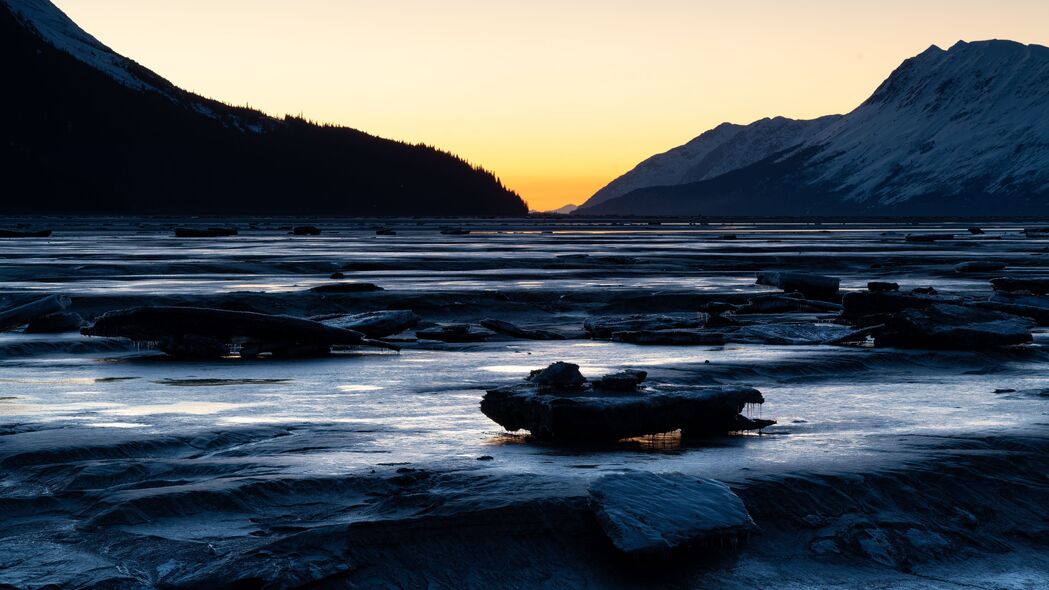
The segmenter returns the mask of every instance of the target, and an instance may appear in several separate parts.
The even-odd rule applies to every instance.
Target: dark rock
[[[315,293],[328,294],[357,293],[366,292],[383,291],[382,287],[370,283],[356,282],[350,283],[341,283],[317,286],[308,290]]]
[[[795,292],[804,294],[807,298],[822,299],[832,298],[837,295],[840,285],[840,278],[812,274],[792,272],[763,272],[757,274],[757,284],[775,287],[787,292]]]
[[[936,296],[938,292],[935,288],[931,287],[920,287],[912,289],[911,292],[915,294],[924,295]]]
[[[722,234],[719,238],[719,239],[724,240],[737,240],[738,236],[735,234]]]
[[[335,272],[330,275],[331,280],[341,280],[346,278],[345,274],[341,272]]]
[[[459,343],[482,342],[487,340],[493,335],[492,332],[485,330],[480,330],[468,324],[455,324],[432,327],[415,332],[417,338],[425,340],[433,340],[451,343]]]
[[[954,271],[960,273],[968,273],[991,272],[1003,270],[1008,266],[1005,263],[993,261],[971,261],[958,264],[954,267]]]
[[[895,313],[907,309],[922,309],[937,303],[946,303],[955,302],[959,300],[943,297],[938,297],[914,293],[906,293],[894,291],[877,292],[869,291],[857,291],[844,294],[843,300],[843,308],[842,316],[846,319],[853,321],[865,316]]]
[[[566,336],[551,331],[521,328],[509,322],[492,319],[485,319],[480,322],[481,326],[494,332],[503,334],[518,338],[530,340],[565,340]]]
[[[182,238],[204,238],[225,237],[236,236],[240,232],[235,228],[224,228],[220,227],[204,228],[191,228],[181,227],[175,229],[175,236]]]
[[[597,390],[620,391],[635,391],[647,377],[648,372],[640,370],[625,370],[620,372],[606,375],[594,381],[592,384],[593,389]]]
[[[329,353],[332,345],[369,346],[397,350],[396,346],[368,339],[359,332],[333,327],[307,319],[217,309],[182,307],[141,307],[108,312],[96,319],[93,325],[81,330],[84,335],[127,338],[136,342],[153,345],[174,356],[199,357],[225,356],[239,346],[241,356],[249,357],[264,353],[288,356],[304,356]]]
[[[26,324],[37,318],[61,312],[65,310],[71,303],[70,298],[60,295],[52,295],[35,300],[29,303],[0,312],[0,331],[10,330]]]
[[[1031,293],[1037,295],[1046,295],[1049,291],[1049,279],[1043,278],[1016,278],[1002,277],[991,280],[992,287],[996,292],[1009,293]]]
[[[978,349],[1026,344],[1033,340],[1031,330],[1035,324],[1032,320],[995,311],[954,305],[936,304],[923,309],[909,309],[893,314],[883,331],[875,334],[875,346],[928,349]]]
[[[589,486],[597,521],[614,546],[627,555],[641,557],[663,556],[682,549],[728,544],[734,546],[757,529],[742,500],[724,484],[715,480],[672,473],[631,472],[600,477]]]
[[[872,281],[867,284],[868,291],[877,292],[898,291],[899,287],[898,283],[892,282]]]
[[[755,343],[774,345],[816,345],[834,341],[853,331],[850,327],[834,324],[764,324],[743,326],[727,334],[725,339],[730,342]]]
[[[44,238],[52,236],[52,230],[40,230],[32,231],[14,230],[0,229],[0,238]]]
[[[969,233],[973,235],[984,235],[985,233],[981,228],[977,227],[972,227],[968,228]]]
[[[725,333],[702,330],[681,330],[670,329],[666,330],[638,331],[629,331],[613,332],[612,341],[641,345],[717,345],[725,343]]]
[[[59,312],[56,313],[32,319],[25,329],[25,333],[30,334],[53,334],[79,331],[84,322],[83,318],[77,313],[69,312]]]
[[[321,229],[314,226],[296,226],[292,229],[291,234],[295,236],[317,236],[322,234]]]
[[[799,293],[780,294],[756,296],[750,299],[748,304],[739,309],[737,313],[741,315],[754,314],[766,314],[808,312],[838,312],[842,310],[842,305],[835,303],[809,300]]]
[[[390,228],[380,228],[375,231],[375,234],[379,236],[390,236],[397,235],[396,231]]]
[[[740,322],[728,315],[722,314],[712,314],[704,324],[704,327],[709,329],[714,328],[721,328],[738,326]]]
[[[565,390],[572,391],[582,389],[588,380],[580,373],[578,365],[564,362],[556,362],[545,368],[533,370],[526,380],[540,389],[540,391],[557,390]]]
[[[329,317],[321,320],[323,324],[364,333],[368,338],[382,338],[401,333],[418,325],[422,318],[410,310],[390,310]]]
[[[629,394],[621,393],[605,394],[589,389],[574,391],[553,390],[541,392],[530,385],[518,385],[488,391],[481,402],[481,411],[509,431],[528,430],[534,438],[557,441],[611,441],[638,436],[682,430],[682,436],[711,436],[746,430],[757,430],[775,423],[769,420],[752,420],[740,414],[746,405],[763,403],[764,399],[756,389],[738,386],[702,387],[683,390],[650,390]]]
[[[713,301],[700,306],[700,311],[710,314],[721,314],[738,310],[742,306],[722,301]]]
[[[471,232],[468,230],[461,228],[442,228],[439,232],[443,235],[469,235]]]
[[[952,234],[912,234],[906,236],[905,241],[912,243],[933,243],[939,241],[952,240],[956,237]]]
[[[584,329],[592,338],[610,339],[614,333],[619,332],[648,331],[686,329],[699,329],[704,326],[708,318],[707,314],[697,314],[690,317],[681,317],[658,315],[637,315],[588,318],[584,323]]]

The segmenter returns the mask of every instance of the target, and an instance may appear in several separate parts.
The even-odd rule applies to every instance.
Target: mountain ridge
[[[295,116],[278,119],[250,109],[231,106],[181,90],[157,74],[116,53],[78,27],[48,0],[0,0],[0,59],[9,92],[0,93],[0,107],[14,115],[0,131],[0,166],[10,197],[0,201],[0,212],[11,214],[316,214],[339,215],[526,215],[526,204],[489,172],[438,149],[384,139],[348,128],[313,124]]]
[[[778,142],[796,144],[777,152],[755,150],[756,159],[731,169],[732,177],[712,183],[710,177],[667,184],[647,184],[641,166],[624,176],[633,176],[632,189],[615,198],[586,202],[578,212],[589,214],[765,215],[859,214],[954,214],[977,210],[1008,214],[1039,214],[1049,212],[1049,48],[1006,41],[959,42],[946,51],[934,46],[903,62],[862,104],[848,114],[822,118],[822,128],[804,127],[794,136]],[[742,129],[760,136],[759,121]],[[776,165],[789,158],[793,168]]]

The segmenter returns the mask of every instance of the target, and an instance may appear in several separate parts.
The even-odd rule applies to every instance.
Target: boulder
[[[481,330],[467,324],[454,324],[448,325],[437,326],[414,332],[417,338],[424,340],[432,340],[453,343],[459,343],[482,342],[487,340],[494,334],[487,330]]]
[[[92,325],[81,330],[86,336],[122,337],[147,346],[154,346],[173,356],[213,358],[230,354],[239,348],[241,357],[251,357],[266,353],[282,356],[310,356],[329,353],[332,346],[367,346],[397,350],[396,346],[367,338],[359,332],[325,325],[319,322],[300,318],[216,309],[184,307],[139,307],[108,312],[97,318]]]
[[[1031,330],[1036,323],[1029,319],[996,311],[957,305],[935,304],[922,309],[907,309],[893,314],[882,331],[875,334],[875,345],[905,348],[934,349],[980,349],[1025,344],[1033,341]]]
[[[380,228],[375,231],[375,235],[380,236],[390,236],[397,235],[397,233],[394,229],[388,228]]]
[[[758,430],[775,423],[770,420],[753,420],[741,414],[747,404],[759,404],[765,402],[760,392],[749,387],[727,386],[687,388],[647,388],[643,391],[610,393],[590,388],[540,390],[531,383],[488,390],[481,402],[481,412],[510,431],[527,430],[535,439],[557,441],[612,441],[644,435],[665,433],[682,430],[682,436],[712,436],[747,430]]]
[[[663,556],[676,551],[696,547],[733,544],[758,530],[741,499],[726,485],[715,480],[673,473],[663,474],[642,471],[602,476],[590,484],[589,490],[597,521],[615,548],[627,555],[637,557]]]
[[[690,329],[701,329],[709,317],[705,314],[697,314],[691,316],[681,317],[658,315],[637,315],[588,318],[584,323],[584,329],[592,338],[611,339],[614,332],[623,332]]]
[[[614,332],[611,339],[616,342],[620,342],[641,345],[717,345],[725,343],[725,333],[703,330],[681,330],[669,329],[667,330],[635,331],[628,331]]]
[[[933,243],[938,241],[953,240],[955,236],[952,234],[912,234],[906,236],[905,241],[912,243]]]
[[[640,370],[626,370],[606,375],[592,382],[592,386],[594,390],[617,391],[636,391],[640,385],[647,377],[648,372]]]
[[[983,235],[986,233],[981,228],[977,227],[970,227],[969,229],[968,227],[968,232],[972,235]]]
[[[509,322],[493,319],[485,319],[480,322],[481,326],[494,332],[503,334],[517,338],[531,340],[566,340],[564,335],[550,331],[522,328]]]
[[[1004,270],[1007,266],[1005,263],[993,261],[971,261],[958,264],[954,267],[954,271],[958,273],[969,273],[992,272]]]
[[[827,299],[837,297],[840,285],[840,279],[835,277],[804,273],[792,272],[762,272],[757,274],[757,284],[775,287],[787,292],[794,292],[801,293],[808,298],[819,299]]]
[[[25,330],[26,334],[55,334],[79,331],[84,322],[83,318],[78,314],[73,312],[59,312],[35,318],[30,320]]]
[[[325,318],[320,320],[323,324],[356,331],[362,333],[370,338],[382,338],[398,334],[419,324],[422,318],[410,310],[390,310],[363,313],[359,314],[338,316]]]
[[[345,274],[341,272],[335,272],[330,275],[330,279],[335,280],[341,280],[346,278]]]
[[[843,298],[843,309],[842,316],[846,319],[853,321],[865,316],[895,313],[907,309],[921,309],[937,303],[952,303],[960,301],[953,298],[932,296],[915,293],[907,293],[892,291],[875,292],[871,291],[857,291],[846,293]]]
[[[322,234],[321,229],[314,226],[296,226],[292,229],[291,234],[295,236],[317,236]]]
[[[543,369],[533,370],[527,379],[528,382],[534,385],[541,391],[557,390],[568,391],[581,390],[588,380],[581,374],[578,365],[564,362],[556,362]]]

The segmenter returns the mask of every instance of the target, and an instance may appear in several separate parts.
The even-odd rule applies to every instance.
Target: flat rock
[[[922,309],[938,303],[953,303],[959,301],[955,298],[940,297],[915,293],[906,293],[894,291],[856,291],[845,294],[842,301],[843,307],[842,317],[852,320],[871,315],[895,313],[907,309]]]
[[[1049,291],[1049,278],[1017,278],[1003,277],[990,280],[994,291],[1001,293],[1029,293],[1037,295],[1046,295]]]
[[[697,314],[689,317],[683,317],[659,315],[642,315],[616,316],[589,318],[584,321],[584,329],[592,338],[610,339],[615,332],[631,332],[686,329],[700,329],[704,326],[708,318],[707,314]]]
[[[727,334],[727,339],[732,342],[755,343],[774,345],[817,345],[836,340],[854,331],[851,327],[834,324],[758,324],[740,327],[736,330]]]
[[[724,484],[715,480],[674,473],[662,474],[647,472],[638,472],[604,476],[594,481],[589,488],[598,522],[605,533],[619,551],[632,556],[650,556],[666,554],[675,550],[744,538],[757,529],[742,500]]]
[[[889,346],[905,348],[936,349],[978,349],[1026,344],[1034,340],[1030,330],[1035,326],[1034,320],[991,310],[955,305],[938,304],[922,309],[907,309],[892,315],[883,331],[875,334],[875,346]]]
[[[1005,263],[993,261],[971,261],[958,264],[954,267],[954,271],[958,273],[968,273],[991,272],[1000,271],[1008,268]]]
[[[535,439],[558,441],[610,441],[651,434],[657,434],[682,430],[682,436],[709,436],[747,430],[758,430],[774,423],[768,420],[752,420],[740,414],[746,405],[763,403],[764,399],[757,389],[739,386],[698,387],[686,389],[647,388],[640,391],[621,394],[584,389],[580,391],[541,391],[530,383],[489,390],[481,401],[481,412],[510,431],[528,430]]]
[[[830,298],[837,295],[840,285],[840,279],[835,277],[797,272],[762,272],[757,274],[757,284],[775,287],[787,292],[795,292],[804,294],[807,298]]]
[[[425,340],[433,340],[454,343],[482,342],[487,340],[494,334],[487,330],[482,330],[467,324],[453,324],[434,327],[416,331],[416,337]]]
[[[240,232],[235,228],[225,227],[193,228],[181,227],[174,230],[175,236],[182,238],[203,238],[226,237],[236,236]]]
[[[555,332],[542,330],[523,328],[506,321],[491,319],[485,319],[480,322],[481,326],[494,332],[503,334],[522,339],[533,340],[566,340],[565,336]]]
[[[310,292],[325,294],[355,293],[366,292],[382,291],[383,289],[375,284],[362,282],[344,282],[332,284],[316,286],[309,289]]]
[[[669,329],[667,330],[635,331],[626,331],[614,332],[611,339],[616,342],[620,342],[641,345],[675,345],[679,346],[694,345],[717,345],[725,343],[725,333],[703,330],[689,330]]]
[[[867,284],[868,291],[874,292],[878,292],[899,291],[899,284],[894,282],[876,281],[872,281]]]
[[[422,318],[410,310],[388,310],[333,317],[321,320],[324,324],[360,332],[371,338],[382,338],[398,334],[419,324]]]

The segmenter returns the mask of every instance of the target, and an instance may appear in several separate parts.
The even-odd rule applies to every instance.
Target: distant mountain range
[[[1006,41],[958,42],[947,51],[934,46],[905,62],[861,105],[851,113],[810,120],[764,119],[748,125],[723,124],[680,147],[652,157],[602,189],[577,210],[577,214],[777,216],[864,215],[1049,215],[1049,48]]]
[[[0,200],[0,213],[111,214],[291,214],[378,215],[525,215],[526,204],[490,173],[437,149],[382,139],[352,129],[318,125],[296,118],[277,119],[250,109],[233,107],[183,91],[153,72],[114,52],[81,29],[48,0],[0,0],[0,60],[3,85],[0,100],[4,121],[0,128],[0,179],[5,197]]]

